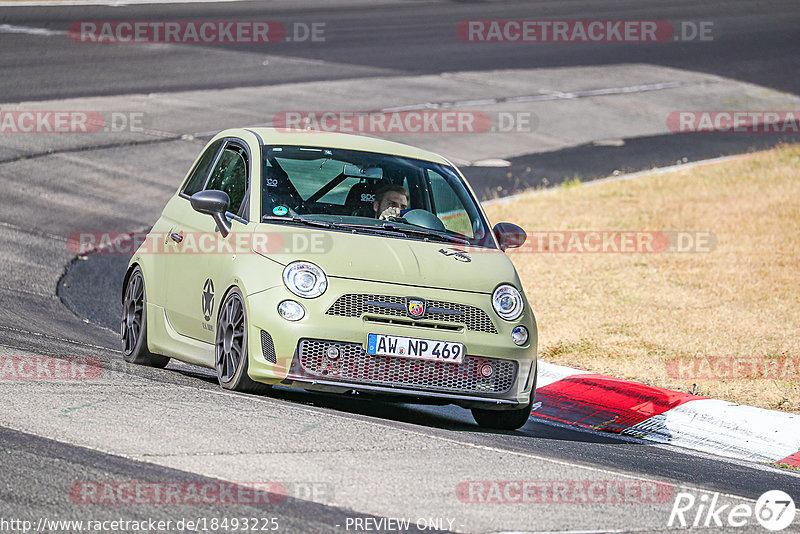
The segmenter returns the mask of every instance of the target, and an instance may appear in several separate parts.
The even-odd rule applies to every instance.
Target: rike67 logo
[[[725,502],[718,493],[697,495],[687,492],[677,492],[667,524],[668,527],[738,527],[752,526],[756,522],[769,531],[780,531],[792,524],[796,515],[795,503],[791,496],[780,490],[770,490],[761,495],[755,504]]]

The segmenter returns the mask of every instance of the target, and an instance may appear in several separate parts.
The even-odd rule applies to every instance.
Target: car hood
[[[312,262],[322,268],[328,276],[445,289],[490,293],[501,283],[512,283],[519,288],[519,279],[513,265],[505,253],[499,250],[453,244],[334,231],[261,224],[257,230],[270,236],[271,244],[257,252],[283,265],[300,260]]]

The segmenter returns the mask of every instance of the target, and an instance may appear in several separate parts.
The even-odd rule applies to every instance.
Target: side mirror
[[[223,191],[213,190],[205,190],[196,193],[190,197],[190,201],[193,209],[198,212],[204,214],[211,215],[218,227],[223,237],[227,237],[230,232],[231,226],[225,214],[227,212],[230,202],[228,194]]]
[[[506,222],[502,222],[495,225],[493,229],[493,232],[499,243],[501,250],[505,250],[509,248],[516,248],[522,246],[526,240],[527,236],[526,232],[520,227],[514,224]]]

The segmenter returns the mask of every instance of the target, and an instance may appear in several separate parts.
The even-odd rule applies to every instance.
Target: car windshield
[[[488,225],[472,196],[455,170],[450,166],[426,161],[385,154],[323,147],[263,146],[262,199],[262,221],[309,225],[352,232],[370,233],[402,238],[456,243],[495,248]]]

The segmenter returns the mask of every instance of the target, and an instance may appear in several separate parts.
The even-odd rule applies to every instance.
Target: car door
[[[154,274],[148,292],[148,300],[168,311],[167,296],[168,280],[177,249],[177,240],[182,238],[176,230],[193,211],[188,201],[189,196],[196,192],[202,190],[213,167],[224,140],[219,140],[210,144],[197,159],[182,185],[178,195],[174,196],[166,205],[159,219],[151,230],[151,238],[155,241],[149,245],[154,252],[151,260]]]
[[[189,195],[184,199],[188,208],[172,232],[178,238],[173,240],[174,253],[169,255],[170,268],[168,269],[167,314],[170,324],[179,334],[208,343],[214,343],[217,312],[224,289],[221,274],[232,260],[236,232],[245,231],[246,222],[250,156],[245,142],[237,139],[226,139],[201,190],[218,190],[226,192],[230,199],[228,217],[231,222],[231,234],[223,238],[212,217],[195,211],[190,207]]]

